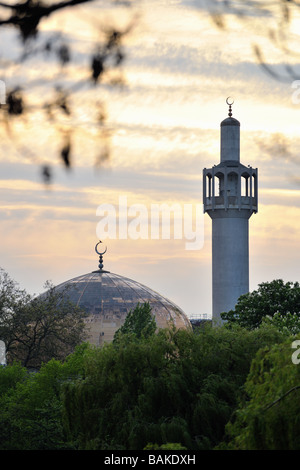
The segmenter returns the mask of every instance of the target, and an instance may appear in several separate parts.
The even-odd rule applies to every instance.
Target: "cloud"
[[[289,162],[293,163],[300,164],[299,150],[300,150],[300,139],[291,138],[281,133],[273,133],[267,137],[261,138],[257,138],[257,143],[259,147],[263,152],[269,156],[274,159],[279,159],[285,162]]]

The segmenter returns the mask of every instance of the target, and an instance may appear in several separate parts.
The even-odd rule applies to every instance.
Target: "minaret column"
[[[209,169],[203,169],[203,195],[204,211],[212,218],[212,307],[213,319],[216,324],[222,322],[220,314],[234,309],[239,297],[249,291],[249,219],[253,213],[257,213],[257,170],[240,163],[240,123],[232,115],[232,102],[226,101],[229,106],[229,117],[221,121],[220,158],[220,163]],[[219,181],[219,194],[215,193],[215,181],[218,177]],[[207,193],[207,181],[212,190]],[[244,182],[245,194],[242,193],[242,181]]]

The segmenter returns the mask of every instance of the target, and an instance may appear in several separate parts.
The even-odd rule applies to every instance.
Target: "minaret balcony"
[[[231,209],[242,210],[246,210],[257,213],[257,198],[248,196],[240,196],[240,198],[237,196],[229,196],[226,198],[223,196],[213,196],[209,197],[205,197],[203,203],[204,201],[204,212],[218,210],[225,210]]]
[[[208,169],[203,169],[203,196],[204,212],[209,211],[234,209],[241,210],[248,210],[250,213],[257,212],[258,204],[258,171],[250,166],[246,167],[238,162],[234,165],[230,162],[220,164]]]

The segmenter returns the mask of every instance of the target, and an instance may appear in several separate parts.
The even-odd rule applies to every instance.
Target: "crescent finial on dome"
[[[96,252],[99,256],[99,266],[98,264],[99,270],[100,272],[104,272],[103,269],[103,256],[106,252],[107,250],[107,246],[103,252],[99,252],[98,249],[98,245],[102,243],[102,242],[100,239],[99,241],[95,246],[95,250]]]
[[[96,244],[95,249],[96,253],[101,256],[102,254],[103,256],[106,252],[107,250],[107,246],[104,251],[105,252],[100,253],[97,248],[100,243],[102,243],[102,242],[100,239],[99,242]]]

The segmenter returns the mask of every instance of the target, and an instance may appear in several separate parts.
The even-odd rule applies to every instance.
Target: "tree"
[[[221,313],[221,318],[228,322],[229,326],[236,323],[243,327],[251,329],[256,328],[260,325],[264,317],[273,317],[278,311],[281,316],[291,314],[300,315],[300,290],[299,283],[287,282],[280,279],[259,284],[259,288],[250,293],[242,295],[238,300],[234,310]]]
[[[86,356],[84,378],[64,384],[63,401],[64,426],[67,438],[76,448],[100,450],[109,449],[144,449],[147,445],[158,448],[169,443],[174,443],[188,449],[212,449],[223,440],[226,424],[229,420],[237,404],[250,368],[251,361],[259,348],[282,341],[284,336],[273,327],[264,326],[253,332],[236,327],[229,330],[223,327],[202,329],[196,334],[190,331],[171,329],[161,329],[157,334],[138,340],[130,341],[130,335],[120,335],[119,341],[90,351]]]
[[[63,359],[74,350],[75,346],[86,339],[86,325],[84,321],[86,314],[67,300],[67,291],[59,293],[49,284],[45,284],[48,289],[44,296],[35,297],[29,296],[25,291],[18,288],[15,282],[10,279],[7,273],[0,271],[0,338],[5,342],[8,363],[18,359],[25,367],[39,368],[43,362],[48,362],[51,358]]]
[[[142,337],[147,338],[151,336],[155,333],[157,327],[156,322],[154,317],[151,313],[151,305],[147,302],[142,305],[138,303],[136,307],[132,310],[127,315],[124,323],[116,332],[114,336],[114,342],[118,341],[118,338],[123,334],[128,334],[132,335],[139,340]]]
[[[71,448],[65,438],[63,431],[61,392],[64,383],[75,379],[83,375],[83,358],[90,345],[85,343],[76,348],[75,352],[63,362],[52,359],[48,363],[43,365],[37,373],[28,373],[27,369],[17,364],[9,365],[4,368],[0,368],[0,450],[44,450],[67,449]]]
[[[285,333],[287,336],[296,335],[300,333],[300,315],[296,313],[292,313],[288,312],[284,315],[277,311],[272,317],[266,317],[263,321],[267,322],[273,325],[281,331]]]
[[[34,373],[30,373],[18,363],[0,368],[0,450],[111,449],[212,449],[224,440],[225,427],[245,395],[244,383],[249,373],[252,360],[259,349],[271,349],[273,344],[282,343],[286,337],[272,326],[263,325],[258,329],[252,332],[236,326],[229,330],[223,327],[202,329],[195,334],[190,331],[171,329],[160,330],[147,338],[141,337],[138,341],[129,334],[121,334],[117,344],[111,343],[98,348],[83,342],[63,361],[52,359]],[[264,370],[269,366],[267,361]]]
[[[290,338],[280,344],[270,345],[263,348],[258,352],[252,363],[250,372],[245,385],[245,394],[238,407],[231,422],[227,426],[227,443],[219,447],[236,450],[300,450],[300,386],[299,349],[294,352],[294,338]],[[300,337],[298,336],[296,347],[298,347]],[[297,361],[292,360],[295,353]]]

